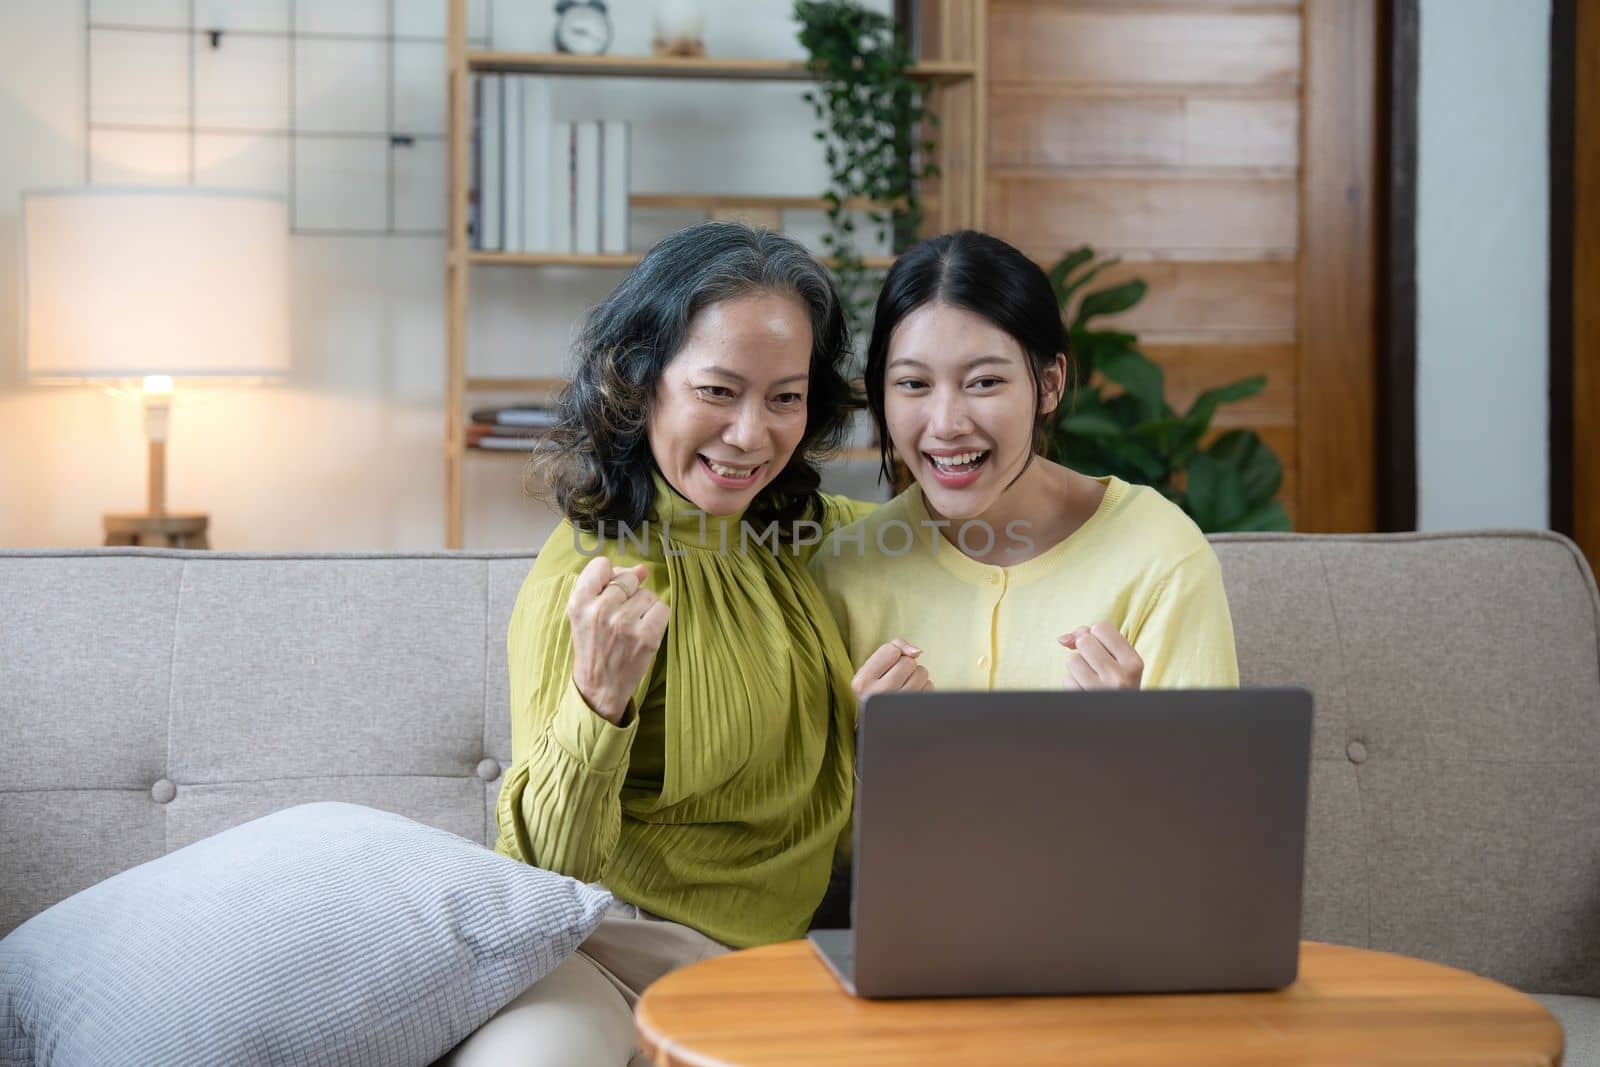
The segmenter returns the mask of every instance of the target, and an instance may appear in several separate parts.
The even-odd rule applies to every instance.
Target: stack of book
[[[471,246],[477,250],[516,253],[627,253],[630,176],[630,128],[627,122],[607,120],[551,121],[548,79],[528,75],[484,74],[473,77],[474,129],[472,147]]]
[[[471,412],[471,420],[467,427],[467,445],[471,448],[504,451],[532,451],[539,448],[547,431],[557,423],[557,413],[553,406],[540,404],[525,404],[516,406],[480,409]]]

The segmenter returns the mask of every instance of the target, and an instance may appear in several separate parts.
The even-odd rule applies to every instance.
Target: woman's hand
[[[648,564],[629,568],[613,567],[605,556],[597,556],[583,568],[570,594],[567,609],[573,643],[573,682],[590,708],[613,724],[621,725],[628,713],[631,697],[647,675],[665,632],[669,615],[668,606],[641,584],[648,575]]]
[[[899,691],[931,691],[933,687],[926,668],[918,664],[916,659],[923,651],[901,638],[896,638],[879,647],[862,666],[852,680],[852,689],[859,703],[872,693]]]
[[[1100,622],[1090,626],[1079,627],[1059,637],[1058,642],[1078,654],[1069,656],[1063,687],[1070,690],[1117,689],[1136,689],[1140,687],[1144,663],[1139,654],[1116,627],[1107,622]]]

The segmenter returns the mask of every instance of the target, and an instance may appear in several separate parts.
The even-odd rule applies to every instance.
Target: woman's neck
[[[986,512],[969,520],[985,523],[994,535],[983,540],[989,543],[973,545],[974,537],[965,538],[971,548],[988,548],[986,552],[968,551],[958,538],[961,521],[939,527],[946,541],[974,560],[996,566],[1012,566],[1046,552],[1074,532],[1093,515],[1103,497],[1105,487],[1097,481],[1037,455]]]

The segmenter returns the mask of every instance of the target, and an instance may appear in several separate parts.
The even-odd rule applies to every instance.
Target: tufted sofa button
[[[150,791],[152,800],[158,804],[167,804],[176,798],[176,785],[165,777],[156,781],[152,786]]]
[[[1347,746],[1347,756],[1350,761],[1355,764],[1360,764],[1365,762],[1368,757],[1368,752],[1366,747],[1363,742],[1358,740],[1349,742]]]
[[[476,768],[476,773],[483,781],[488,782],[495,780],[501,773],[500,764],[493,758],[486,757],[479,762]]]

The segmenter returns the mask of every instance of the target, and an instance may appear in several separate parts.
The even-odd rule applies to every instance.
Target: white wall
[[[1420,528],[1547,527],[1549,515],[1548,394],[1548,106],[1550,0],[1421,0],[1417,253],[1417,425]]]
[[[294,372],[282,387],[179,394],[168,453],[168,507],[209,512],[214,547],[236,550],[408,550],[443,545],[443,238],[298,236],[292,241]],[[18,208],[23,189],[79,184],[85,180],[84,2],[9,0],[0,6],[0,546],[78,546],[99,543],[102,512],[143,509],[146,470],[138,402],[89,388],[44,388],[25,383],[19,346]],[[827,183],[810,111],[793,85],[585,81],[563,83],[554,109],[634,122],[636,191],[817,195]],[[546,376],[561,373],[568,339],[581,318],[622,276],[614,271],[476,269],[469,366],[474,375]],[[537,546],[554,522],[547,509],[521,495],[521,465],[514,457],[473,455],[467,460],[467,548]],[[706,0],[708,49],[722,55],[800,57],[788,0]],[[552,3],[497,0],[497,45],[545,49],[550,36]],[[616,53],[648,53],[653,0],[612,0]],[[695,218],[662,214],[635,223],[636,247]],[[864,464],[830,474],[829,489],[874,495]]]

